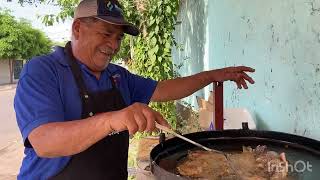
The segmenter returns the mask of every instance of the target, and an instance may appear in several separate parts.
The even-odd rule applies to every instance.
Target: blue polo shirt
[[[65,58],[64,48],[58,46],[54,52],[46,56],[35,57],[26,64],[23,69],[18,84],[14,101],[14,106],[16,113],[17,122],[24,141],[32,130],[40,125],[52,122],[60,122],[81,119],[81,115],[82,107],[78,89],[70,68]],[[116,86],[119,88],[124,100],[127,105],[131,105],[135,102],[148,103],[157,85],[156,81],[138,76],[129,72],[125,69],[119,66],[113,64],[109,64],[106,70],[103,71],[99,80],[92,74],[86,66],[78,61],[80,65],[84,80],[89,91],[98,91],[111,89],[112,85],[109,77],[112,76],[116,78]],[[42,158],[38,157],[35,151],[31,148],[26,147],[24,151],[25,156],[23,160],[18,179],[32,180],[47,179],[56,174],[63,169],[70,159],[70,157],[49,158]]]

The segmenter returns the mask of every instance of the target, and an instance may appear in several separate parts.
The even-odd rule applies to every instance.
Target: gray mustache
[[[102,50],[103,53],[110,54],[114,54],[115,51],[110,48],[107,47],[106,49]]]

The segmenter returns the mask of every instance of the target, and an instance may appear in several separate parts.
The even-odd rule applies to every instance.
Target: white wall
[[[181,5],[178,19],[182,22],[176,29],[175,38],[184,47],[184,51],[173,51],[173,57],[176,64],[183,62],[184,66],[179,70],[182,75],[187,75],[204,70],[237,65],[247,65],[255,68],[256,72],[252,75],[256,81],[256,85],[251,85],[248,90],[238,90],[235,84],[230,82],[224,83],[224,97],[225,107],[246,107],[255,115],[259,129],[287,132],[313,138],[320,140],[320,45],[320,0],[269,0],[265,1],[259,0],[185,0]],[[194,96],[190,96],[186,101],[194,105]],[[208,88],[205,93],[197,93],[201,96],[208,93]]]
[[[5,84],[10,83],[10,75],[9,64],[9,60],[4,60],[0,59],[0,84]]]
[[[249,90],[237,90],[234,84],[230,83],[225,83],[225,107],[245,107],[254,112],[258,121],[258,128],[270,130],[287,132],[314,138],[320,139],[320,65],[320,15],[319,11],[320,5],[320,0],[270,0],[266,1],[254,0],[214,0],[209,2],[209,27],[211,35],[208,40],[214,45],[210,48],[210,66],[216,68],[235,65],[245,65],[254,67],[257,71],[252,75],[256,81],[256,85],[250,86]]]

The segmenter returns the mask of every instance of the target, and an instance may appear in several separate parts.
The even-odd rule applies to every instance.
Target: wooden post
[[[223,112],[224,105],[223,104],[223,82],[214,82],[213,84],[214,88],[215,98],[215,115],[214,113],[215,121],[215,130],[219,131],[223,130],[224,121]]]
[[[9,59],[9,64],[10,78],[10,84],[14,83],[13,82],[13,63],[12,59]]]

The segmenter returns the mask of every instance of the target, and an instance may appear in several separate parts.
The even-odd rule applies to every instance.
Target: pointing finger
[[[171,127],[167,121],[166,121],[160,113],[155,111],[156,118],[156,122],[159,123],[159,124],[169,128],[171,128]]]

